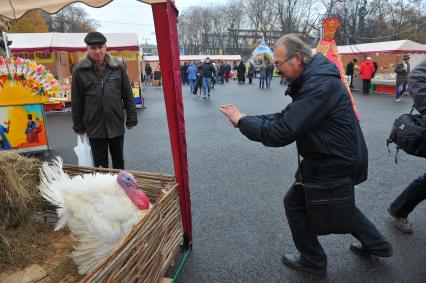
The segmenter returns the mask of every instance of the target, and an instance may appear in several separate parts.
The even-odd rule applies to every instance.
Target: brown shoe
[[[409,233],[408,234],[413,232],[411,224],[408,222],[407,218],[401,218],[394,214],[390,207],[387,210],[390,215],[395,219],[395,223],[399,230],[400,230],[405,233]]]

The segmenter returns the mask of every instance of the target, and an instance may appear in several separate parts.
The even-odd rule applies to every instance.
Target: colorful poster
[[[16,58],[20,57],[20,58],[33,60],[34,61],[39,64],[54,63],[54,56],[52,52],[41,52],[35,51],[37,52],[12,52],[13,56]]]
[[[48,148],[47,137],[45,123],[45,118],[43,114],[43,104],[34,104],[32,105],[6,106],[0,106],[0,150],[10,150],[18,152],[30,152],[47,150]]]

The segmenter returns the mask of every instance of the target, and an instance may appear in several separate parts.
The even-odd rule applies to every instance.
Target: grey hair
[[[295,34],[287,34],[278,39],[278,40],[275,45],[275,48],[285,46],[287,51],[287,58],[291,58],[295,56],[297,52],[301,54],[303,58],[302,59],[303,64],[306,65],[310,62],[313,56],[312,53],[311,48],[305,43]]]

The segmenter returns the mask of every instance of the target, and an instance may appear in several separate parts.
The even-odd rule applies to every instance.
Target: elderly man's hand
[[[247,115],[242,113],[241,113],[239,109],[233,105],[231,104],[227,104],[220,107],[219,110],[221,112],[226,116],[235,128],[237,127],[239,120],[243,117]]]

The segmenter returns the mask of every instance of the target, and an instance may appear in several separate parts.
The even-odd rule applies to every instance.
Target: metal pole
[[[2,32],[2,36],[4,45],[7,58],[10,58],[10,56],[7,43],[8,43],[7,36],[6,32]]]

